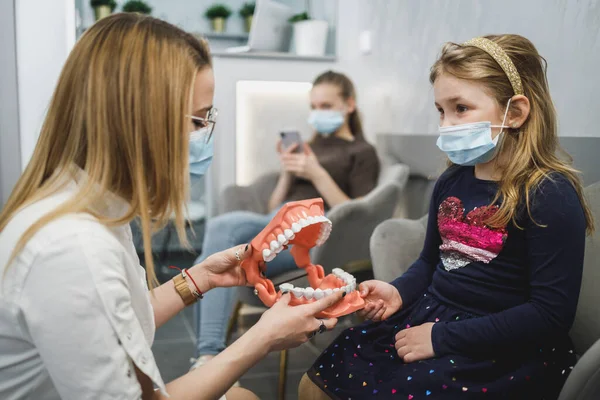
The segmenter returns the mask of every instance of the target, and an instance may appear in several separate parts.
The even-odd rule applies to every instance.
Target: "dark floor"
[[[153,347],[154,354],[164,381],[168,382],[186,373],[190,366],[190,358],[194,357],[195,341],[193,307],[189,307],[166,324],[157,330]],[[287,373],[286,400],[297,400],[297,387],[302,376],[316,358],[327,345],[342,330],[357,322],[354,317],[343,317],[335,329],[323,335],[319,335],[309,342],[289,352]],[[279,353],[272,353],[248,371],[240,380],[242,386],[252,391],[263,400],[276,400],[279,374]],[[175,255],[172,252],[168,258],[169,265],[176,265],[180,267],[189,267],[193,262],[194,257],[185,254]],[[232,340],[236,339],[249,324],[258,319],[259,314],[252,314],[244,318],[244,326],[236,331],[233,335]],[[159,280],[164,281],[168,279],[177,272],[163,268],[157,264],[157,273]]]

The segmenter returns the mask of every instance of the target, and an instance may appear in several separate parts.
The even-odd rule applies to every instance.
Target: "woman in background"
[[[283,203],[319,197],[324,199],[326,209],[366,195],[376,186],[380,168],[375,148],[364,140],[362,126],[356,103],[356,95],[353,83],[343,74],[328,70],[315,79],[310,95],[311,111],[308,121],[316,133],[310,144],[304,144],[301,152],[295,152],[296,146],[284,149],[278,143],[278,151],[281,164],[281,171],[278,182],[270,198],[269,205],[270,214],[266,215],[244,211],[238,211],[225,214],[208,221],[201,256],[196,262],[200,262],[212,254],[242,243],[250,242],[269,222]],[[197,346],[197,358],[192,368],[200,366],[226,348],[226,328],[233,312],[236,296],[236,288],[220,288],[209,293],[198,307]],[[297,267],[288,251],[282,251],[274,260],[268,263],[267,276],[272,277]]]

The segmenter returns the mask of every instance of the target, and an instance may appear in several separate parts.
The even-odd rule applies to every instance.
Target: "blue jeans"
[[[226,348],[226,330],[236,302],[238,288],[216,288],[205,294],[204,298],[195,305],[195,311],[197,315],[196,333],[197,337],[197,355],[215,355]],[[271,214],[266,215],[244,211],[236,211],[221,215],[209,220],[206,227],[201,256],[196,260],[196,264],[213,254],[237,245],[248,243],[267,226],[278,210],[274,210]],[[284,250],[275,259],[267,264],[266,276],[269,278],[294,269],[296,266],[289,250]]]

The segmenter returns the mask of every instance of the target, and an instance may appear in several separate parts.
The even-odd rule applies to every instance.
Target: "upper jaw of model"
[[[326,242],[329,237],[332,227],[331,221],[324,216],[323,199],[313,199],[288,203],[283,206],[264,230],[251,241],[252,253],[251,257],[242,262],[242,267],[245,271],[248,282],[254,286],[258,295],[265,305],[271,307],[284,292],[292,292],[290,304],[295,305],[314,301],[340,291],[347,292],[344,300],[320,313],[319,317],[336,317],[353,312],[364,307],[364,301],[356,290],[356,281],[353,276],[338,268],[334,269],[332,274],[325,277],[323,268],[319,265],[315,265],[311,263],[309,252],[312,247],[321,245]],[[265,278],[263,273],[266,269],[266,263],[271,261],[283,250],[292,245],[291,253],[297,266],[306,269],[310,288],[297,288],[288,283],[280,285],[280,292],[276,291],[273,284],[269,279]]]

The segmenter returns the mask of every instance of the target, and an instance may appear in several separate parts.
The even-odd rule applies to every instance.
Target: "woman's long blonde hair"
[[[75,196],[33,224],[20,239],[12,255],[12,261],[30,238],[46,224],[66,214],[92,212],[104,225],[113,226],[127,223],[136,217],[140,218],[148,283],[151,288],[158,285],[152,258],[151,233],[166,224],[173,214],[181,242],[187,244],[185,233],[185,206],[188,194],[188,142],[186,116],[189,111],[194,81],[198,71],[212,66],[207,45],[176,27],[155,18],[132,13],[124,13],[104,18],[88,29],[75,46],[67,60],[50,103],[33,156],[0,215],[0,233],[19,209],[59,191],[72,177],[73,165],[81,168],[87,175]],[[131,205],[125,215],[113,219],[95,212],[93,205],[99,196],[111,192],[121,197]]]
[[[518,129],[509,129],[501,141],[496,166],[502,173],[498,191],[493,203],[501,199],[499,210],[488,222],[491,226],[507,226],[510,221],[519,226],[517,221],[520,202],[525,198],[527,211],[531,218],[531,200],[530,196],[543,179],[550,178],[552,173],[559,173],[565,176],[572,184],[577,192],[584,210],[588,233],[593,232],[594,226],[593,218],[585,199],[579,173],[571,165],[572,159],[559,147],[557,128],[557,116],[550,94],[546,73],[547,65],[545,60],[529,40],[519,35],[490,35],[485,37],[499,45],[512,60],[521,78],[525,95],[530,103],[530,113],[524,124]],[[515,95],[510,81],[501,67],[491,56],[479,48],[452,43],[448,43],[443,47],[441,55],[431,68],[430,79],[432,85],[441,74],[446,73],[457,78],[477,82],[483,85],[501,108],[506,107],[507,101]],[[510,154],[506,163],[499,164],[503,154]]]

